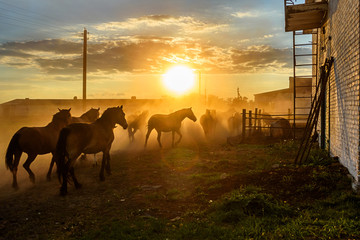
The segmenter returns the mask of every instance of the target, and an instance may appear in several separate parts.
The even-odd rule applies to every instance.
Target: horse
[[[270,137],[276,138],[285,139],[291,138],[291,126],[288,120],[283,118],[278,118],[280,119],[274,119],[274,120],[270,125]]]
[[[200,118],[200,123],[202,127],[206,137],[208,138],[214,134],[216,127],[217,122],[216,115],[216,110],[212,110],[206,109],[206,112]]]
[[[264,123],[264,125],[270,126],[271,124],[272,123],[278,119],[274,118],[269,114],[264,112],[262,115],[262,119]]]
[[[162,145],[160,140],[161,136],[161,132],[172,132],[172,147],[173,147],[178,144],[181,140],[182,139],[182,135],[180,131],[181,123],[186,117],[195,122],[197,119],[193,112],[191,108],[185,108],[174,112],[167,115],[163,114],[158,114],[152,115],[148,121],[148,130],[146,136],[145,143],[145,147],[146,149],[148,139],[151,132],[155,127],[156,132],[158,133],[157,140],[159,144],[160,148],[162,148]],[[179,136],[179,138],[175,144],[174,145],[175,131]]]
[[[87,122],[89,123],[93,122],[97,119],[99,118],[99,112],[100,108],[92,108],[86,112],[79,117],[71,117],[71,123]]]
[[[35,180],[35,174],[31,171],[30,166],[37,156],[49,153],[52,153],[53,157],[55,153],[56,145],[59,134],[62,128],[70,124],[71,118],[70,109],[59,109],[59,112],[53,115],[52,121],[44,127],[24,127],[20,129],[15,133],[11,139],[7,149],[5,162],[8,169],[12,172],[13,176],[13,180],[12,187],[18,190],[17,176],[16,178],[20,158],[23,152],[27,153],[28,156],[23,166],[29,174],[30,179],[34,184]]]
[[[99,112],[100,108],[92,108],[86,112],[79,117],[71,117],[71,123],[76,123],[85,122],[89,123],[93,122],[97,119],[99,118]],[[51,179],[51,174],[54,163],[54,159],[53,158],[50,164],[49,170],[47,174],[47,180],[50,181]],[[83,155],[83,158],[86,159],[86,155]],[[96,163],[96,158],[94,153],[94,158]]]
[[[242,121],[242,117],[240,113],[239,112],[235,112],[228,120],[228,124],[230,132],[235,132],[235,134],[240,134],[241,132]]]
[[[104,172],[105,166],[106,164],[106,170],[109,175],[111,174],[110,165],[110,151],[114,136],[113,130],[116,124],[121,125],[125,130],[128,126],[123,110],[123,106],[119,107],[115,107],[106,109],[102,116],[93,123],[74,123],[69,125],[61,130],[55,153],[55,161],[57,165],[59,181],[62,177],[62,185],[60,189],[60,195],[67,195],[67,190],[68,174],[70,174],[76,188],[80,188],[81,184],[78,182],[74,173],[74,165],[77,159],[82,153],[89,154],[94,154],[99,152],[103,153],[102,163],[100,173],[100,180],[105,181]]]
[[[129,116],[128,121],[128,133],[130,142],[133,142],[134,140],[134,136],[137,130],[141,128],[143,126],[145,126],[147,115],[148,117],[149,113],[148,111],[143,111],[141,114],[137,115],[133,115]]]

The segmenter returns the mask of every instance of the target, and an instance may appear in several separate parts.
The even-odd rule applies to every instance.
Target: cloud
[[[115,22],[108,22],[95,25],[91,40],[88,45],[87,71],[92,74],[142,73],[147,74],[157,74],[162,73],[172,64],[186,64],[195,69],[201,69],[207,73],[225,73],[274,72],[288,71],[291,66],[292,61],[290,49],[279,49],[266,45],[260,45],[268,40],[274,38],[273,34],[262,35],[255,38],[244,39],[237,42],[238,46],[234,47],[227,38],[231,32],[228,25],[211,22],[207,22],[191,16],[153,15],[148,15],[136,18],[128,18],[123,21]],[[27,67],[34,67],[45,73],[60,76],[60,80],[72,79],[65,76],[82,75],[82,44],[79,40],[75,41],[62,39],[48,39],[47,40],[20,42],[10,42],[0,45],[0,64],[5,64],[14,68]],[[236,18],[257,17],[258,12],[239,12],[231,14]],[[219,44],[214,40],[217,33],[216,39],[229,43]]]
[[[6,56],[9,57],[15,57],[26,58],[30,58],[34,56],[32,54],[28,54],[18,50],[6,49],[6,46],[4,49],[0,49],[0,58],[2,58]]]
[[[288,69],[292,67],[292,51],[290,48],[282,49],[277,49],[270,46],[252,46],[242,50],[234,49],[232,52],[232,60],[235,72],[236,69],[249,72],[261,72],[272,71],[280,72],[284,69]]]
[[[232,13],[231,16],[238,18],[249,18],[258,17],[259,15],[259,13],[258,12],[250,11],[246,12],[242,12],[238,11],[239,12]]]
[[[219,24],[208,22],[201,21],[190,16],[183,16],[157,15],[150,15],[137,18],[129,18],[124,21],[120,22],[108,22],[100,24],[94,26],[95,29],[99,31],[137,31],[143,29],[147,32],[159,33],[162,32],[169,36],[178,35],[197,33],[206,33],[223,30],[229,27],[225,24]]]
[[[9,51],[10,50],[18,52],[34,52],[38,51],[49,52],[60,54],[76,54],[80,52],[82,48],[82,44],[68,41],[60,39],[52,39],[50,40],[33,41],[23,42],[8,42],[1,45],[0,47]]]
[[[118,73],[122,72],[135,73],[163,73],[170,65],[177,64],[186,64],[195,69],[202,69],[206,72],[211,73],[229,73],[258,72],[275,71],[280,72],[291,67],[292,58],[291,49],[277,49],[267,45],[261,45],[251,46],[243,49],[231,47],[227,48],[214,46],[194,41],[178,41],[173,38],[167,38],[152,36],[134,36],[135,40],[125,41],[116,41],[105,43],[89,45],[87,71],[90,73]],[[73,51],[66,50],[62,51],[64,46],[70,46],[73,44],[68,42],[54,40],[52,43],[54,51],[52,57],[43,57],[25,53],[31,51],[43,49],[51,51],[48,46],[42,47],[37,44],[29,43],[23,43],[19,45],[17,51],[13,47],[17,43],[5,45],[11,47],[11,51],[6,49],[1,51],[17,57],[3,57],[2,63],[10,65],[14,67],[26,65],[28,63],[36,64],[40,70],[49,74],[62,75],[66,75],[82,74],[82,57],[80,53],[74,56],[73,54],[59,56],[56,54],[73,53]],[[35,46],[34,50],[30,46]],[[59,46],[55,45],[59,42]]]

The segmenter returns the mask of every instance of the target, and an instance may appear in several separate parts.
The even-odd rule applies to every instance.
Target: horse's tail
[[[20,133],[16,132],[14,135],[10,141],[10,142],[7,149],[5,160],[6,167],[12,171],[14,167],[14,154],[16,150],[21,150],[19,143]]]
[[[54,159],[57,165],[57,172],[59,181],[61,181],[62,175],[62,174],[66,169],[66,164],[65,159],[68,155],[66,148],[66,146],[67,138],[70,132],[70,129],[65,127],[60,132],[60,133],[56,147],[56,149]]]

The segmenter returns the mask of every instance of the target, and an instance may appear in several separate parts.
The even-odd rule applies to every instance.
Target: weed
[[[181,193],[178,189],[171,189],[167,191],[166,196],[167,200],[177,200],[182,198],[183,197]]]
[[[270,217],[275,216],[280,217],[287,216],[292,214],[292,210],[289,206],[275,200],[271,195],[259,192],[255,189],[242,189],[231,192],[225,196],[216,203],[214,207],[215,208],[214,215],[222,222],[227,222],[231,223],[238,222],[244,218],[248,216],[263,217]]]

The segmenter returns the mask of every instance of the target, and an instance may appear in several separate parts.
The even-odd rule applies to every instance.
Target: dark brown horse
[[[92,108],[86,112],[79,117],[71,117],[71,122],[69,123],[91,123],[98,119],[99,117],[99,112],[100,108]],[[47,174],[47,180],[50,181],[51,179],[51,174],[54,163],[54,159],[53,157]],[[86,159],[86,155],[84,153],[83,158]],[[96,159],[95,156],[94,154],[94,158]],[[96,162],[96,160],[94,161]]]
[[[278,118],[280,119],[274,119],[274,120],[270,125],[270,136],[274,138],[283,139],[287,139],[291,138],[292,134],[291,136],[292,129],[290,124],[288,120],[283,118]]]
[[[212,110],[206,109],[206,112],[200,118],[200,124],[202,127],[206,138],[208,138],[214,135],[216,127],[217,122],[216,115],[216,110]]]
[[[143,111],[141,114],[137,115],[133,115],[129,116],[128,121],[128,133],[130,142],[133,142],[134,140],[134,136],[137,130],[138,130],[142,127],[145,126],[147,117],[148,117],[149,113],[148,111]]]
[[[70,109],[66,109],[60,110],[59,108],[59,112],[53,115],[52,121],[45,127],[24,127],[17,131],[12,138],[8,146],[6,154],[6,160],[5,162],[7,167],[13,174],[13,181],[12,185],[16,190],[18,187],[17,180],[16,176],[20,159],[23,152],[27,153],[28,157],[23,166],[29,174],[30,180],[35,183],[35,176],[30,167],[31,163],[35,160],[36,156],[39,155],[50,153],[54,156],[57,140],[61,129],[69,124],[71,119]]]
[[[110,165],[110,150],[114,137],[113,128],[114,130],[116,124],[120,125],[125,129],[128,127],[123,110],[123,106],[120,107],[108,108],[102,115],[102,116],[93,123],[73,123],[61,130],[56,148],[55,159],[58,169],[58,175],[60,180],[62,176],[62,185],[60,191],[61,195],[67,195],[67,190],[68,174],[70,173],[76,188],[80,188],[81,187],[76,178],[74,172],[74,164],[81,153],[90,154],[94,154],[100,152],[104,153],[100,172],[100,180],[105,181],[104,172],[105,166],[106,164],[106,170],[109,175],[111,174]]]
[[[99,112],[100,108],[92,108],[86,112],[79,117],[72,117],[71,119],[71,123],[85,123],[91,123],[98,119],[99,117]]]
[[[163,114],[156,114],[150,117],[149,121],[148,122],[148,130],[146,136],[145,143],[145,147],[147,146],[147,142],[150,134],[154,127],[158,134],[157,139],[160,147],[161,149],[162,145],[160,141],[161,136],[161,132],[172,132],[172,147],[173,147],[178,144],[181,140],[182,139],[182,135],[180,131],[181,123],[186,117],[190,119],[195,122],[197,119],[193,112],[191,108],[184,108],[186,109],[179,110],[177,111],[167,115]],[[179,137],[178,141],[174,144],[175,132],[179,135]]]

